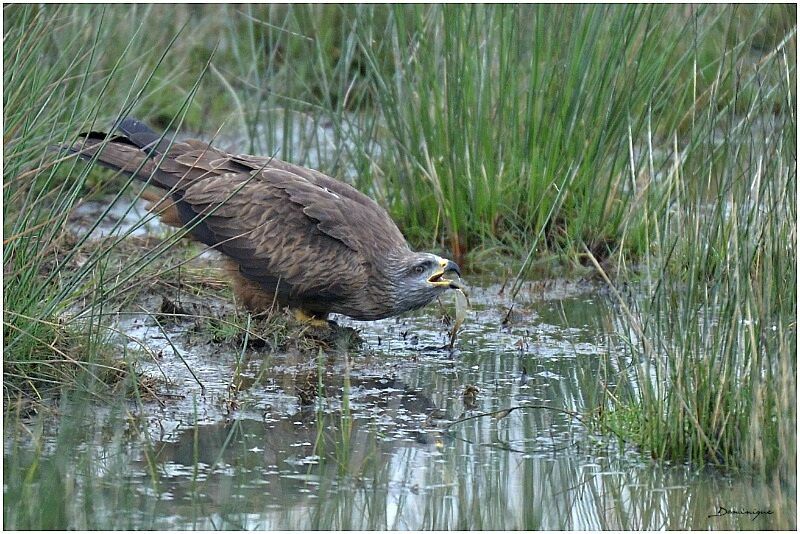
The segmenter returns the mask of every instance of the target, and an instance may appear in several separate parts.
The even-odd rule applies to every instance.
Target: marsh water
[[[616,367],[614,315],[603,289],[587,283],[543,282],[526,284],[508,318],[509,295],[501,283],[475,283],[470,291],[471,309],[453,350],[446,349],[449,329],[437,304],[399,319],[360,323],[337,317],[340,328],[353,327],[363,341],[361,347],[275,351],[266,346],[192,340],[191,321],[158,322],[144,311],[157,309],[162,296],[154,294],[140,306],[143,312],[119,315],[121,354],[136,354],[137,394],[124,393],[117,402],[66,395],[59,398],[52,410],[6,419],[4,447],[4,516],[6,528],[23,528],[32,520],[43,527],[78,529],[749,529],[795,528],[794,495],[789,490],[718,472],[655,462],[643,453],[586,425],[580,415],[597,407],[601,396],[612,390]],[[13,503],[37,499],[38,518],[18,513]]]

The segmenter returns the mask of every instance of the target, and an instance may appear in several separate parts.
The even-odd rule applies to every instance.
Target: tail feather
[[[115,128],[124,134],[124,137],[133,144],[143,150],[153,152],[157,154],[163,154],[167,150],[174,140],[173,138],[156,132],[144,123],[133,117],[124,117]]]
[[[178,178],[158,169],[159,160],[172,143],[172,139],[166,139],[135,118],[126,117],[120,121],[116,128],[122,135],[97,131],[92,131],[80,134],[78,139],[74,144],[60,147],[87,160],[94,160],[102,166],[128,174],[162,189],[172,189],[178,182]]]
[[[158,140],[161,136],[144,123],[133,117],[124,117],[119,123],[116,128],[135,143],[142,148],[146,145]]]

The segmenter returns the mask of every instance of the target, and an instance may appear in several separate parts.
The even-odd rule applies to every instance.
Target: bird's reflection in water
[[[442,414],[429,397],[394,378],[378,377],[351,377],[349,388],[352,399],[346,412],[341,406],[342,389],[323,384],[321,392],[339,396],[302,406],[292,414],[278,415],[272,412],[263,420],[244,418],[191,427],[173,436],[175,441],[160,441],[155,444],[155,460],[173,497],[191,488],[184,480],[201,472],[207,487],[205,497],[213,502],[220,488],[235,486],[240,493],[269,486],[269,493],[285,506],[281,496],[296,498],[299,490],[316,481],[335,480],[342,476],[359,479],[372,468],[388,465],[392,455],[404,449],[413,448],[434,452],[451,438],[441,425],[430,424]],[[230,495],[219,495],[222,503]]]

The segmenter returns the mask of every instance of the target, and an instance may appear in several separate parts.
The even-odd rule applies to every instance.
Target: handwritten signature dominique
[[[752,516],[752,520],[755,521],[755,519],[761,515],[769,515],[773,514],[773,510],[743,510],[732,508],[728,508],[719,506],[715,514],[708,515],[708,518],[715,517],[721,517],[727,515],[745,515]]]

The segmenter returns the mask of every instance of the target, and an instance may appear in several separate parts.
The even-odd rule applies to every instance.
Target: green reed
[[[73,142],[77,133],[91,129],[99,115],[125,114],[154,82],[154,74],[164,60],[165,53],[142,56],[146,39],[139,27],[130,28],[129,41],[120,40],[119,19],[103,9],[82,10],[60,7],[6,6],[4,92],[5,157],[4,174],[4,334],[5,364],[4,387],[7,398],[23,391],[39,396],[38,387],[69,381],[75,369],[82,368],[101,379],[103,373],[116,371],[95,358],[103,354],[109,332],[101,327],[109,288],[117,288],[121,271],[133,276],[153,260],[157,253],[111,262],[111,252],[135,227],[99,246],[86,238],[110,209],[89,224],[91,230],[82,235],[70,235],[67,221],[71,211],[100,188],[89,176],[89,168],[56,149],[60,145]],[[128,65],[136,65],[135,77],[128,79]],[[117,200],[126,185],[117,186]]]
[[[655,230],[646,236],[646,247],[656,253],[647,257],[643,274],[636,279],[628,273],[620,277],[639,286],[645,297],[620,297],[622,322],[635,336],[624,343],[619,360],[620,372],[610,377],[618,385],[609,399],[610,412],[602,418],[613,431],[643,446],[656,457],[723,466],[779,481],[777,487],[796,488],[796,330],[797,326],[796,225],[796,53],[793,46],[796,28],[791,28],[755,61],[745,61],[760,34],[752,31],[744,40],[727,42],[715,79],[722,81],[735,68],[738,78],[728,94],[722,83],[711,87],[697,101],[706,100],[702,109],[692,109],[693,125],[686,136],[676,137],[671,166],[660,178],[670,192],[666,202],[649,211]]]

